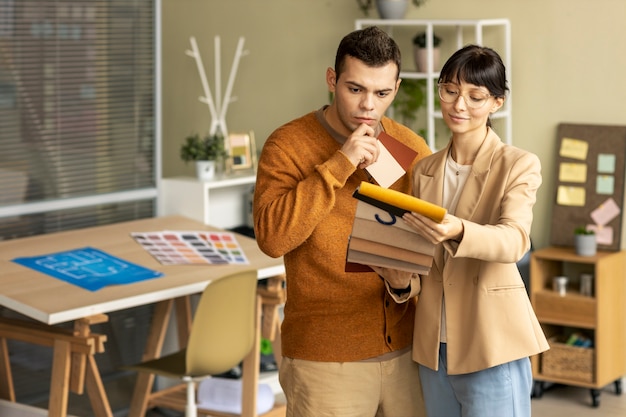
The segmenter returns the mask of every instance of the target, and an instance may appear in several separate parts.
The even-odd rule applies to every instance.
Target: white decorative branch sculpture
[[[244,42],[244,38],[240,36],[235,53],[225,93],[222,99],[221,94],[221,60],[220,39],[217,35],[214,40],[215,50],[215,101],[213,98],[207,79],[204,67],[195,37],[190,37],[191,49],[186,51],[187,55],[195,59],[203,88],[204,95],[199,97],[199,101],[207,104],[211,118],[209,134],[213,136],[219,129],[225,137],[229,134],[226,123],[226,114],[229,103],[236,100],[236,97],[231,97],[234,82],[239,63],[241,57],[247,55],[248,51],[243,51]]]

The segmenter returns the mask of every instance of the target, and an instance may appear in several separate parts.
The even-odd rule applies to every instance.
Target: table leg
[[[192,320],[191,301],[189,295],[175,299],[175,314],[179,349],[183,349],[186,348],[191,330]]]
[[[77,394],[82,395],[84,391],[85,379],[87,371],[87,363],[88,359],[86,355],[80,353],[74,352],[71,358],[70,387],[71,391]],[[74,335],[82,337],[88,337],[91,333],[91,325],[108,321],[108,315],[101,314],[76,320],[74,324]],[[97,349],[96,352],[101,352],[101,349]]]
[[[272,342],[272,348],[275,361],[278,368],[280,368],[282,357],[282,348],[280,332],[281,328],[281,323],[279,318],[277,316],[275,323],[275,329],[276,335]]]
[[[95,417],[113,417],[112,411],[101,378],[94,355],[89,355],[87,358],[86,373],[86,388]]]
[[[255,328],[256,328],[253,346],[250,352],[243,360],[242,381],[242,412],[241,417],[257,417],[257,399],[258,393],[257,388],[260,371],[260,350],[261,328],[261,318],[262,304],[261,297],[257,296],[256,323]]]
[[[103,386],[94,356],[95,354],[104,352],[105,335],[91,333],[89,325],[109,320],[106,315],[97,315],[77,320],[73,333],[64,329],[28,321],[3,318],[0,322],[0,392],[6,399],[15,401],[10,368],[8,360],[7,339],[12,339],[44,346],[52,347],[53,355],[50,385],[48,412],[49,417],[66,417],[70,390],[78,394],[83,394],[85,382],[87,380],[89,396],[93,410],[97,417],[113,417]]]
[[[13,381],[10,364],[7,342],[7,338],[0,338],[0,398],[13,402],[16,401]]]
[[[162,349],[173,304],[173,300],[165,300],[156,304],[154,310],[149,332],[148,338],[142,359],[144,361],[159,357]],[[154,381],[154,375],[146,372],[139,372],[137,377],[128,415],[128,417],[141,417],[145,416],[150,395]]]
[[[283,275],[272,277],[267,279],[267,288],[261,288],[257,291],[262,297],[263,304],[262,325],[262,337],[271,341],[276,364],[279,368],[282,357],[282,352],[280,336],[281,324],[279,309],[281,305],[284,305],[286,298],[286,292],[284,286],[285,276]]]
[[[67,413],[68,398],[69,390],[69,382],[71,362],[71,346],[69,341],[56,339],[54,343],[53,354],[53,359],[49,403],[49,412],[48,417],[65,417]]]

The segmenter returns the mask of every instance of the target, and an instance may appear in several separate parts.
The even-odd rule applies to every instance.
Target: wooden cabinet
[[[576,255],[573,248],[549,247],[532,252],[531,256],[530,277],[530,295],[534,310],[550,342],[551,349],[532,358],[533,375],[535,382],[534,397],[542,397],[545,381],[583,387],[590,389],[593,407],[598,406],[600,389],[614,382],[616,393],[621,394],[621,377],[626,374],[626,309],[624,305],[626,298],[626,251],[612,252],[599,252],[594,256],[584,257]],[[580,292],[581,274],[592,274],[591,296]],[[553,279],[558,276],[566,276],[568,281],[565,294],[561,294],[553,288]],[[571,345],[575,338],[581,341],[582,346]]]

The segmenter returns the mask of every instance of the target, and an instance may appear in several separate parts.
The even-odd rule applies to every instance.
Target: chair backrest
[[[219,374],[229,370],[241,362],[253,347],[256,328],[255,322],[257,279],[257,270],[236,273],[210,282],[200,297],[194,316],[186,353],[186,364],[187,374],[194,376]]]

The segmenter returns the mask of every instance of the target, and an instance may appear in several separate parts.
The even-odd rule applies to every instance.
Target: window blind
[[[156,156],[156,75],[155,41],[156,37],[155,0],[0,0],[0,240],[153,216],[155,211],[157,167]]]

